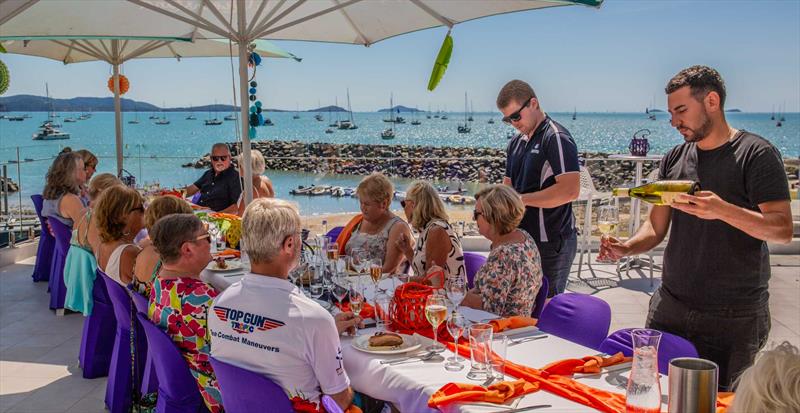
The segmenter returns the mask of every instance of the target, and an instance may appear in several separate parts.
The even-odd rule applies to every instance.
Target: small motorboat
[[[327,128],[325,131],[326,134],[330,134],[334,133],[334,130],[330,128]]]
[[[385,140],[395,139],[395,134],[392,128],[384,130],[381,134],[381,138]]]
[[[73,123],[77,122],[76,118],[68,117],[64,119],[65,124],[66,123]]]
[[[455,195],[449,195],[447,198],[448,202],[452,204],[464,204],[464,198],[463,196],[454,194]]]
[[[165,118],[161,119],[160,119],[153,123],[156,125],[169,125],[170,123],[170,121],[168,119]]]
[[[224,119],[226,121],[233,121],[237,120],[236,116],[234,115],[227,115],[229,116],[225,116]]]
[[[215,118],[213,119],[209,119],[205,120],[204,124],[207,126],[217,125],[221,125],[223,122],[220,120]]]

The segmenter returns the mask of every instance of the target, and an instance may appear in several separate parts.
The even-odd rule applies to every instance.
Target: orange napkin
[[[361,312],[358,315],[362,318],[375,318],[375,310],[373,306],[368,303],[363,303]],[[349,302],[342,303],[334,303],[341,311],[346,312],[351,311],[350,308]]]
[[[239,258],[241,257],[241,253],[239,250],[231,249],[226,249],[216,254],[219,257],[228,257]]]
[[[502,318],[489,321],[489,324],[492,325],[493,331],[495,333],[511,329],[514,329],[531,326],[535,326],[537,323],[537,319],[525,316],[514,316],[506,318]]]
[[[493,384],[486,388],[475,384],[449,383],[442,387],[429,398],[428,403],[428,407],[435,408],[457,401],[464,402],[471,402],[480,401],[499,404],[522,395],[538,390],[538,385],[533,384],[523,380],[505,381]]]
[[[716,405],[716,413],[725,413],[730,406],[732,405],[734,397],[734,392],[718,392],[718,395]]]
[[[586,374],[599,373],[602,367],[611,366],[617,364],[631,361],[632,357],[625,357],[620,351],[614,355],[605,358],[600,356],[587,356],[580,359],[567,359],[556,361],[545,366],[542,370],[550,374],[566,376],[571,376],[575,373],[584,373]]]
[[[207,214],[211,217],[213,218],[224,219],[235,220],[239,220],[242,218],[238,216],[238,215],[226,213],[218,212],[214,212]]]

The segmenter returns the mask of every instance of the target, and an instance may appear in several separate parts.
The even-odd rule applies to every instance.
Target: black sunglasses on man
[[[530,105],[531,99],[530,97],[518,110],[505,117],[501,118],[503,122],[510,125],[513,122],[518,122],[521,118],[521,111]]]

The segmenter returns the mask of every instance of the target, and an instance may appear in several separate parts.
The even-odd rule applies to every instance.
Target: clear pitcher
[[[659,413],[661,406],[661,393],[658,368],[658,348],[661,336],[660,331],[648,329],[635,329],[631,331],[633,347],[633,354],[632,367],[627,386],[626,397],[626,413]]]

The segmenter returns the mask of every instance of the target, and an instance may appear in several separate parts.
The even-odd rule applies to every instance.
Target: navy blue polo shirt
[[[546,116],[530,138],[526,140],[524,135],[518,134],[509,143],[507,149],[506,177],[510,178],[513,188],[520,194],[536,192],[548,188],[556,183],[556,176],[566,173],[579,173],[577,146],[570,134],[564,127]],[[574,233],[574,218],[570,202],[555,208],[542,208],[526,207],[525,213],[519,227],[525,230],[538,242],[555,241]]]
[[[206,171],[194,184],[200,191],[201,195],[197,204],[201,206],[207,207],[215,211],[221,211],[238,202],[239,197],[242,191],[242,184],[237,170],[232,166],[217,175],[212,168]]]

